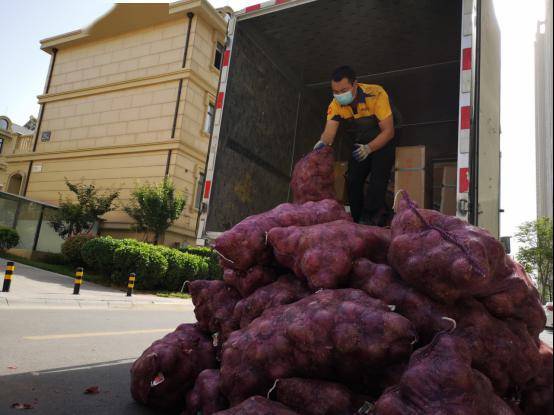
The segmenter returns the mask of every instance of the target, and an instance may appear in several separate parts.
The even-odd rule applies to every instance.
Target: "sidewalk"
[[[85,274],[79,295],[73,295],[73,278],[52,272],[36,268],[16,262],[15,269],[9,293],[0,292],[0,309],[8,307],[13,308],[81,308],[107,309],[158,308],[193,310],[191,299],[167,298],[146,294],[134,294],[128,298],[125,292],[88,282]],[[0,266],[1,273],[0,279],[4,279],[5,260],[1,259]]]

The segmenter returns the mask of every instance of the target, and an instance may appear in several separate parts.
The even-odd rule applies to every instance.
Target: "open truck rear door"
[[[499,237],[500,209],[500,113],[501,49],[500,30],[495,14],[493,0],[464,0],[463,11],[463,28],[461,54],[460,111],[458,169],[458,216],[466,219],[471,223],[487,229],[496,237]]]

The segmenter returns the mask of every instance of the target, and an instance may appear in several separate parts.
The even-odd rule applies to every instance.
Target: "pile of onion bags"
[[[526,415],[535,415],[552,414],[554,410],[553,401],[554,397],[553,384],[553,349],[541,341],[540,348],[541,366],[539,371],[523,389],[521,407]]]
[[[375,410],[375,415],[438,415],[461,414],[484,415],[509,415],[514,413],[509,406],[499,397],[494,392],[490,381],[479,371],[472,369],[471,363],[472,359],[467,344],[462,340],[445,333],[441,333],[435,337],[432,343],[414,352],[410,359],[409,365],[397,386],[387,389],[377,402]]]
[[[333,150],[329,145],[322,148],[312,151],[299,161],[296,164],[292,174],[291,187],[294,203],[301,204],[310,201],[320,201],[326,199],[335,199],[336,197],[334,186],[334,167],[335,159]]]
[[[293,411],[280,403],[269,400],[259,396],[254,396],[247,399],[240,404],[230,409],[215,413],[218,415],[299,415],[298,413]]]
[[[271,394],[279,402],[303,415],[351,415],[355,413],[363,406],[365,399],[355,395],[346,387],[338,383],[322,381],[321,380],[297,378],[277,379]]]
[[[234,309],[233,320],[238,322],[240,328],[245,328],[256,318],[260,316],[264,310],[295,302],[309,295],[310,292],[302,281],[290,275],[285,275],[280,277],[274,282],[257,290],[251,295],[237,302]]]
[[[458,218],[444,215],[436,211],[420,209],[411,201],[405,192],[401,192],[396,214],[391,224],[392,238],[388,255],[388,262],[400,275],[408,283],[428,296],[441,302],[452,303],[461,298],[494,292],[498,281],[510,276],[512,272],[511,264],[501,243],[485,230],[471,225]]]
[[[546,322],[546,317],[540,299],[539,294],[531,279],[526,273],[520,264],[510,261],[512,271],[510,275],[499,282],[487,295],[478,297],[479,299],[489,311],[490,313],[499,318],[504,319],[510,318],[519,320],[525,324],[532,336],[538,336],[544,329]]]
[[[220,393],[219,386],[220,374],[218,369],[206,369],[199,374],[194,385],[194,388],[189,391],[186,397],[186,411],[181,415],[197,415],[200,413],[203,415],[211,415],[228,407],[228,404],[224,396]]]
[[[386,263],[388,248],[390,241],[390,233],[387,229],[357,224],[349,221],[341,220],[328,223],[309,226],[291,226],[272,229],[268,234],[268,241],[274,248],[275,258],[279,264],[292,270],[296,276],[306,279],[310,287],[314,289],[325,288],[336,288],[345,286],[348,280],[354,260],[360,258],[369,258],[375,262]]]
[[[223,279],[227,285],[234,287],[239,292],[242,297],[247,297],[259,288],[269,284],[275,280],[276,276],[276,272],[273,268],[257,265],[245,271],[240,271],[229,268],[225,269],[224,272]]]
[[[241,298],[240,294],[233,288],[227,285],[223,281],[217,280],[198,280],[188,283],[188,289],[195,307],[194,312],[198,322],[198,327],[205,332],[211,334],[218,334],[219,341],[223,342],[231,332],[238,328],[237,323],[231,318],[236,304]]]
[[[363,290],[370,296],[381,300],[390,306],[393,310],[407,318],[411,321],[424,345],[429,342],[437,332],[451,329],[455,323],[447,316],[451,315],[445,307],[412,288],[401,279],[390,266],[383,264],[377,264],[367,259],[363,258],[354,262],[351,278],[349,285],[353,288],[358,288]]]
[[[407,357],[411,353],[416,334],[410,322],[398,314],[391,312],[386,304],[370,297],[362,291],[353,289],[322,290],[295,303],[266,310],[260,317],[251,322],[248,327],[232,333],[223,347],[221,367],[221,390],[233,406],[252,395],[265,395],[276,379],[298,376],[323,379],[333,379],[340,382],[355,382]]]
[[[188,324],[181,324],[175,331],[156,341],[135,361],[131,368],[131,394],[136,401],[151,407],[166,410],[172,410],[182,408],[185,403],[185,394],[192,387],[199,373],[205,369],[215,368],[217,364],[212,339],[201,332],[196,325]]]
[[[271,247],[267,242],[267,232],[276,227],[299,226],[305,226],[330,222],[341,219],[352,221],[351,217],[340,203],[334,200],[328,199],[317,202],[308,202],[302,205],[285,203],[267,212],[251,216],[245,219],[231,229],[225,232],[215,240],[214,247],[221,257],[221,262],[224,267],[245,271],[254,265],[270,263],[273,257]]]
[[[521,388],[537,374],[541,366],[541,359],[538,346],[538,341],[530,336],[524,324],[516,320],[501,320],[493,317],[479,301],[469,299],[456,305],[453,316],[457,323],[457,327],[453,334],[463,339],[469,346],[473,367],[486,375],[491,381],[496,391],[500,394],[508,393],[513,388]]]

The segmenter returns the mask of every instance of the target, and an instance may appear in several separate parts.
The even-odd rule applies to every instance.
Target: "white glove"
[[[372,152],[371,148],[370,148],[369,144],[355,144],[355,149],[352,154],[355,159],[359,162],[360,162],[366,159]]]
[[[313,150],[317,150],[326,146],[327,146],[327,144],[321,140],[319,140],[314,146]]]

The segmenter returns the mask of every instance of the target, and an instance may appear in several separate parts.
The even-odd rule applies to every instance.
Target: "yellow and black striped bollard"
[[[84,271],[82,267],[80,267],[76,269],[74,284],[74,289],[73,294],[75,295],[79,295],[80,288],[82,284]]]
[[[14,270],[15,270],[15,266],[14,262],[10,261],[7,264],[5,272],[5,276],[4,278],[2,292],[9,292],[12,278]]]
[[[129,274],[128,285],[127,295],[128,297],[132,296],[132,294],[134,287],[136,278],[136,274],[134,273]]]

